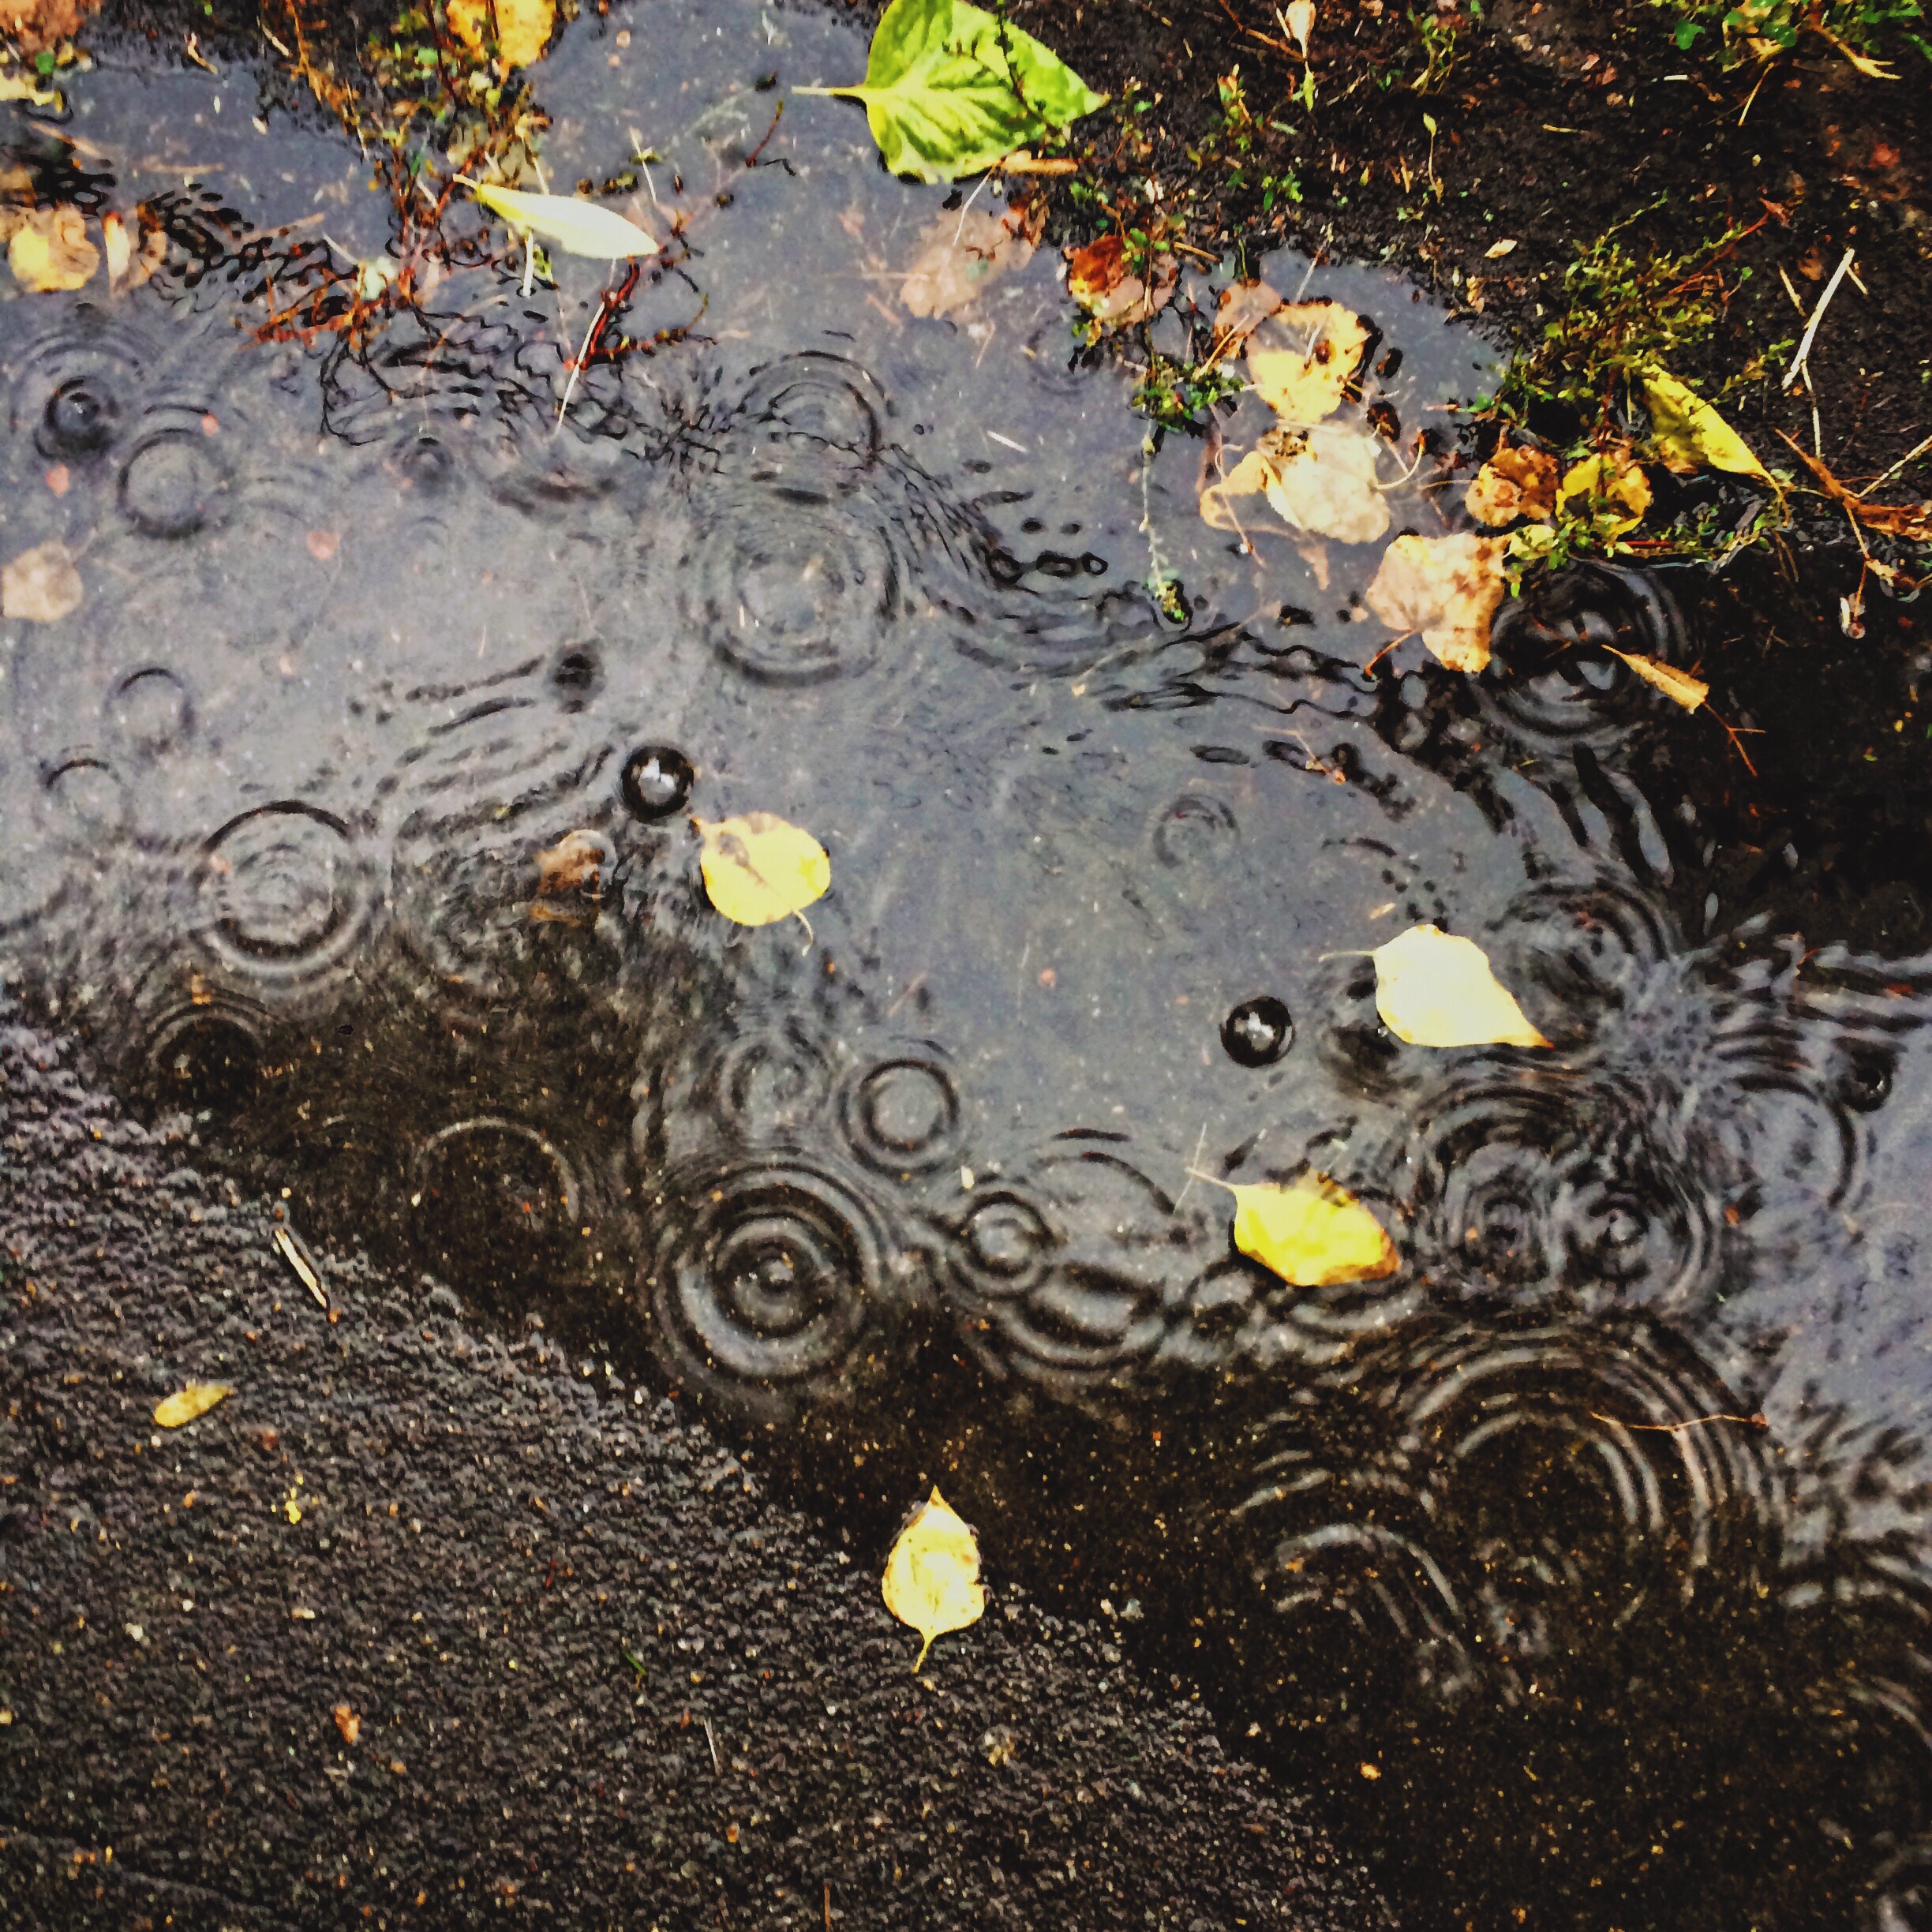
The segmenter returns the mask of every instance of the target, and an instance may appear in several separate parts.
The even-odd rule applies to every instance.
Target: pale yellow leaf
[[[1385,493],[1377,487],[1377,444],[1365,431],[1339,425],[1320,425],[1306,431],[1278,429],[1267,432],[1223,481],[1203,491],[1202,516],[1212,527],[1239,530],[1240,520],[1228,500],[1245,494],[1260,494],[1290,527],[1349,544],[1371,542],[1386,534],[1391,519]]]
[[[1733,474],[1750,475],[1776,489],[1777,484],[1743,440],[1711,404],[1661,368],[1652,366],[1642,377],[1644,398],[1652,420],[1653,439],[1665,466],[1676,474],[1689,474],[1705,466]]]
[[[1446,934],[1431,923],[1413,927],[1371,953],[1376,966],[1377,1010],[1384,1024],[1405,1043],[1435,1048],[1495,1043],[1546,1048],[1552,1044],[1527,1019],[1513,996],[1495,978],[1487,957],[1473,942]]]
[[[152,1414],[156,1426],[171,1429],[181,1427],[208,1412],[234,1391],[230,1385],[219,1383],[190,1382],[180,1390],[159,1402]]]
[[[949,316],[968,307],[999,276],[1025,266],[1035,249],[1021,222],[1012,215],[969,209],[963,215],[942,212],[924,231],[923,243],[899,290],[902,304],[915,316]]]
[[[1419,632],[1425,646],[1449,668],[1480,672],[1490,661],[1490,623],[1507,589],[1503,567],[1510,539],[1457,533],[1441,537],[1400,536],[1390,545],[1365,597],[1370,610],[1393,631]]]
[[[1519,244],[1515,238],[1507,238],[1498,241],[1485,251],[1485,260],[1500,260],[1514,252]]]
[[[107,274],[110,289],[118,289],[132,264],[133,255],[133,241],[119,213],[110,212],[101,218]]]
[[[1695,712],[1706,701],[1709,688],[1707,683],[1676,667],[1644,654],[1627,653],[1605,646],[1607,649],[1638,675],[1688,711]]]
[[[41,89],[33,77],[25,73],[0,72],[0,102],[17,101],[39,107],[59,107],[62,97],[58,92]],[[0,9],[0,26],[4,26],[4,9]]]
[[[1290,1184],[1221,1185],[1228,1186],[1237,1200],[1233,1236],[1237,1249],[1296,1287],[1321,1287],[1385,1277],[1399,1267],[1398,1251],[1380,1222],[1348,1191],[1325,1175],[1310,1170]]]
[[[1305,61],[1309,56],[1309,42],[1314,24],[1316,9],[1312,0],[1289,0],[1282,15],[1283,23],[1296,42]]]
[[[1653,492],[1642,469],[1619,451],[1608,451],[1582,459],[1566,473],[1557,492],[1557,510],[1587,515],[1589,521],[1605,536],[1618,536],[1636,526],[1650,507]]]
[[[1214,339],[1218,350],[1223,354],[1245,341],[1259,324],[1278,312],[1284,304],[1282,296],[1264,281],[1233,283],[1220,292],[1214,325]]]
[[[69,290],[83,286],[100,264],[100,253],[87,234],[84,219],[78,208],[66,204],[32,210],[13,234],[9,245],[9,264],[16,279],[26,287],[41,292]]]
[[[554,27],[554,0],[492,0],[500,61],[505,69],[530,65],[543,57]],[[447,20],[451,32],[474,54],[484,54],[492,12],[491,0],[448,0]]]
[[[1285,424],[1306,425],[1320,422],[1342,405],[1359,368],[1370,331],[1361,317],[1338,303],[1320,301],[1283,305],[1258,324],[1247,339],[1245,357],[1250,383]]]
[[[1552,454],[1527,445],[1501,445],[1481,466],[1465,495],[1465,504],[1470,515],[1483,524],[1494,527],[1506,526],[1520,517],[1544,518],[1553,511],[1559,472],[1558,461]]]
[[[608,260],[657,253],[657,245],[646,231],[612,208],[582,197],[531,193],[488,184],[471,182],[476,199],[519,230],[536,234],[567,253]]]
[[[979,1578],[979,1550],[972,1530],[945,1503],[936,1487],[894,1542],[882,1578],[882,1597],[890,1613],[918,1631],[924,1640],[913,1669],[917,1672],[936,1636],[968,1627],[983,1616],[987,1597]]]
[[[770,813],[756,811],[717,822],[691,821],[703,841],[701,869],[707,894],[715,909],[737,923],[755,927],[785,919],[817,900],[829,886],[830,869],[828,855],[812,834]]]
[[[0,569],[0,616],[17,620],[45,623],[58,622],[79,608],[84,600],[83,582],[69,552],[58,541],[49,541],[22,552]]]

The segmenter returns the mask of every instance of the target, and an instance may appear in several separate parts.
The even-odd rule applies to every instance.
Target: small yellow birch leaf
[[[1293,528],[1346,543],[1370,543],[1386,534],[1391,520],[1386,496],[1377,484],[1377,445],[1368,432],[1327,424],[1305,431],[1278,428],[1264,433],[1256,449],[1243,457],[1227,477],[1204,490],[1200,501],[1203,517],[1212,527],[1240,530],[1240,520],[1228,500],[1242,494],[1263,494],[1282,519]]]
[[[1618,536],[1636,526],[1650,507],[1653,493],[1641,467],[1612,452],[1582,459],[1566,473],[1557,492],[1556,507],[1562,512],[1581,497],[1593,524],[1605,536]]]
[[[1234,1193],[1237,1204],[1232,1234],[1237,1249],[1294,1286],[1321,1287],[1385,1277],[1400,1266],[1397,1249],[1380,1222],[1348,1191],[1325,1175],[1310,1170],[1290,1184],[1223,1185]]]
[[[1661,368],[1652,366],[1643,373],[1643,396],[1652,419],[1653,439],[1665,466],[1676,474],[1689,474],[1704,466],[1754,477],[1776,490],[1777,485],[1746,444],[1712,405]]]
[[[646,231],[612,208],[582,197],[532,193],[484,183],[470,182],[477,200],[519,231],[535,234],[568,253],[594,259],[611,260],[655,253],[658,245]]]
[[[1340,406],[1359,367],[1370,333],[1362,318],[1341,305],[1327,301],[1286,305],[1258,324],[1246,339],[1245,358],[1251,384],[1284,423],[1304,426],[1320,422]]]
[[[896,1617],[919,1631],[924,1641],[913,1668],[916,1673],[936,1636],[965,1628],[978,1620],[985,1611],[986,1597],[979,1577],[979,1550],[972,1529],[945,1503],[936,1487],[897,1538],[888,1557],[882,1579],[882,1596],[887,1608]]]
[[[1398,631],[1417,631],[1428,650],[1450,669],[1478,673],[1489,664],[1491,623],[1507,590],[1503,565],[1512,540],[1464,532],[1432,538],[1410,534],[1398,537],[1389,546],[1364,597],[1370,609],[1384,624]]]
[[[66,204],[32,210],[13,235],[9,245],[9,264],[15,279],[28,289],[43,292],[71,290],[85,285],[100,264],[100,253],[87,234],[84,218],[78,208]]]
[[[171,1429],[181,1427],[208,1412],[234,1391],[230,1385],[218,1383],[190,1382],[179,1391],[159,1401],[152,1414],[156,1426]]]
[[[530,65],[543,56],[554,27],[554,0],[492,0],[500,60],[505,69]],[[474,54],[483,54],[492,7],[491,0],[450,0],[447,14],[451,31]]]
[[[1707,683],[1681,669],[1642,653],[1630,653],[1606,646],[1611,654],[1626,664],[1634,672],[1690,712],[1695,712],[1706,701],[1709,688]]]
[[[50,541],[23,552],[0,568],[0,615],[13,619],[44,623],[57,623],[80,607],[84,597],[84,585],[69,552],[58,541]]]
[[[1552,1044],[1529,1021],[1515,998],[1495,978],[1486,956],[1472,941],[1445,934],[1432,923],[1413,927],[1371,953],[1376,971],[1378,1013],[1390,1030],[1406,1043],[1436,1048],[1496,1043],[1546,1048]]]
[[[799,913],[823,895],[830,883],[829,856],[812,834],[770,813],[757,811],[712,822],[694,818],[692,822],[704,842],[700,867],[708,897],[715,909],[735,923],[750,927],[764,926]]]
[[[58,92],[41,89],[33,78],[24,73],[0,73],[0,101],[19,101],[40,107],[59,107],[62,98]]]

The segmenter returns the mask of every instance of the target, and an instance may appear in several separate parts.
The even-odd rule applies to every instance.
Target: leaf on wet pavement
[[[554,27],[554,0],[448,0],[447,20],[451,33],[474,54],[483,54],[493,24],[500,64],[505,69],[530,65],[543,57]]]
[[[1490,623],[1507,589],[1503,564],[1511,540],[1457,532],[1443,537],[1398,536],[1389,547],[1365,596],[1368,607],[1382,622],[1397,631],[1419,631],[1424,645],[1451,669],[1478,673],[1490,661]]]
[[[9,245],[9,264],[15,279],[27,288],[40,292],[71,290],[84,286],[100,264],[100,253],[87,234],[84,218],[78,208],[64,204],[31,210],[12,235]]]
[[[59,542],[50,541],[23,552],[0,569],[0,615],[13,619],[43,623],[57,623],[80,607],[84,596],[82,582],[71,554]]]
[[[1642,373],[1643,396],[1652,420],[1653,440],[1664,466],[1676,474],[1688,474],[1705,467],[1754,477],[1776,490],[1777,485],[1743,440],[1712,405],[1661,368],[1652,366]]]
[[[1340,304],[1324,300],[1283,305],[1260,321],[1247,337],[1245,358],[1251,384],[1285,424],[1305,425],[1319,423],[1334,412],[1350,395],[1370,336],[1364,319]]]
[[[1045,211],[1043,202],[1035,202],[1022,209],[1005,212],[968,210],[963,215],[942,211],[923,232],[923,245],[900,286],[900,301],[915,316],[938,316],[953,314],[971,305],[994,281],[1026,265],[1034,253]]]
[[[132,230],[128,219],[114,211],[102,216],[104,252],[110,292],[119,294],[141,286],[148,281],[165,260],[167,242],[166,230],[151,218],[145,203],[135,208]]]
[[[1709,695],[1709,684],[1687,672],[1643,653],[1627,653],[1605,645],[1611,655],[1620,660],[1635,673],[1688,711],[1694,712],[1703,705]]]
[[[608,261],[657,253],[657,245],[647,232],[612,208],[579,197],[538,194],[469,181],[477,200],[521,233],[535,234],[570,254]]]
[[[985,1611],[985,1591],[980,1582],[979,1548],[972,1530],[945,1503],[936,1486],[897,1537],[888,1557],[882,1579],[882,1597],[890,1613],[918,1631],[924,1641],[913,1668],[917,1672],[936,1636],[965,1628],[978,1620]]]
[[[1244,343],[1260,323],[1276,313],[1283,306],[1283,298],[1265,281],[1235,282],[1221,291],[1214,322],[1214,342],[1218,352],[1224,354]]]
[[[1642,469],[1621,451],[1610,450],[1582,459],[1566,472],[1556,492],[1557,512],[1586,517],[1604,537],[1617,537],[1637,526],[1653,502],[1649,484]]]
[[[234,1391],[230,1384],[208,1382],[190,1382],[180,1390],[159,1402],[153,1413],[154,1423],[159,1428],[178,1428],[207,1413]]]
[[[1546,519],[1554,512],[1559,467],[1555,455],[1525,445],[1503,445],[1481,466],[1465,495],[1466,507],[1477,522],[1492,527],[1502,527],[1521,518]]]
[[[1400,1266],[1397,1249],[1381,1222],[1346,1189],[1324,1174],[1310,1170],[1290,1184],[1217,1184],[1234,1194],[1237,1204],[1232,1236],[1237,1249],[1294,1286],[1321,1287],[1385,1277]]]
[[[1178,279],[1178,265],[1172,253],[1159,254],[1150,265],[1153,279],[1151,285],[1143,275],[1129,272],[1127,252],[1119,236],[1110,234],[1070,253],[1068,265],[1068,289],[1076,301],[1099,321],[1110,325],[1131,325],[1149,320],[1171,299]]]
[[[1513,995],[1496,979],[1485,953],[1472,941],[1444,933],[1432,923],[1413,927],[1372,953],[1376,974],[1376,1009],[1383,1023],[1398,1038],[1410,1044],[1443,1048],[1488,1043],[1548,1048],[1552,1043],[1528,1020]]]
[[[1293,528],[1346,543],[1370,543],[1386,534],[1391,519],[1386,496],[1377,485],[1377,446],[1372,435],[1340,425],[1320,425],[1309,430],[1276,429],[1268,432],[1224,480],[1203,490],[1201,514],[1211,527],[1240,532],[1243,526],[1230,500],[1246,494],[1261,494],[1281,518]]]
[[[930,182],[948,181],[985,169],[1015,149],[1099,109],[1107,97],[1094,92],[1052,52],[1022,30],[963,0],[892,0],[874,34],[863,83],[793,90],[799,94],[841,95],[863,101],[872,134],[889,170]]]
[[[712,906],[728,919],[748,927],[760,927],[786,919],[816,901],[829,886],[829,857],[812,834],[770,813],[757,811],[715,822],[692,818],[703,843],[700,869]]]

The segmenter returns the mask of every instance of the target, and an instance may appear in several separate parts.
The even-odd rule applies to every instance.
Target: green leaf
[[[872,133],[890,170],[932,183],[984,170],[1015,148],[1099,109],[1105,102],[1037,39],[963,0],[892,0],[873,37],[863,84],[795,92],[847,96],[864,101]]]

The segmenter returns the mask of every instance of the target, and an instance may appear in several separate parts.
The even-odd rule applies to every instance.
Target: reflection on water
[[[1002,1571],[1128,1623],[1144,1657],[1205,1687],[1230,1737],[1327,1792],[1414,1924],[1909,1926],[1932,1911],[1926,1698],[1926,1324],[1916,1305],[1932,968],[1717,918],[1696,830],[1638,758],[1688,728],[1612,653],[1694,657],[1666,590],[1634,572],[1578,568],[1504,616],[1490,673],[1453,679],[1357,624],[1372,554],[1250,555],[1193,515],[1197,451],[1144,454],[1117,377],[1074,372],[1049,258],[1001,283],[970,328],[895,313],[893,278],[935,198],[880,178],[848,121],[793,115],[755,170],[725,152],[754,61],[804,80],[853,64],[843,30],[746,11],[700,42],[666,10],[623,113],[676,126],[708,336],[564,380],[595,281],[525,300],[486,269],[365,354],[249,341],[249,300],[313,244],[256,228],[299,212],[242,182],[171,190],[170,264],[142,291],[15,299],[0,327],[8,552],[57,540],[80,556],[87,601],[59,624],[0,627],[1,935],[12,969],[129,1090],[291,1203],[311,1241],[398,1260],[506,1321],[539,1318],[770,1435],[806,1495],[883,1537],[915,1484],[938,1470]],[[1365,949],[1422,919],[1477,938],[1555,1050],[1417,1050],[1380,1027]],[[1231,1254],[1222,1179],[1286,1178],[1312,1165],[1374,1207],[1404,1257],[1385,1280],[1298,1291]],[[812,927],[730,927],[706,906],[686,816],[764,808],[811,826],[833,856]],[[1485,356],[1385,275],[1330,265],[1310,285],[1370,313],[1392,348],[1382,406],[1407,422],[1477,379]],[[43,190],[99,208],[145,191],[111,61],[97,90],[84,178],[44,131],[15,143]],[[593,172],[615,88],[597,27],[580,22],[553,57],[559,171]],[[1186,586],[1185,623],[1149,597],[1150,541]],[[211,81],[168,76],[165,111],[191,118]],[[302,185],[351,167],[313,142]],[[1395,501],[1420,525],[1439,474]]]

